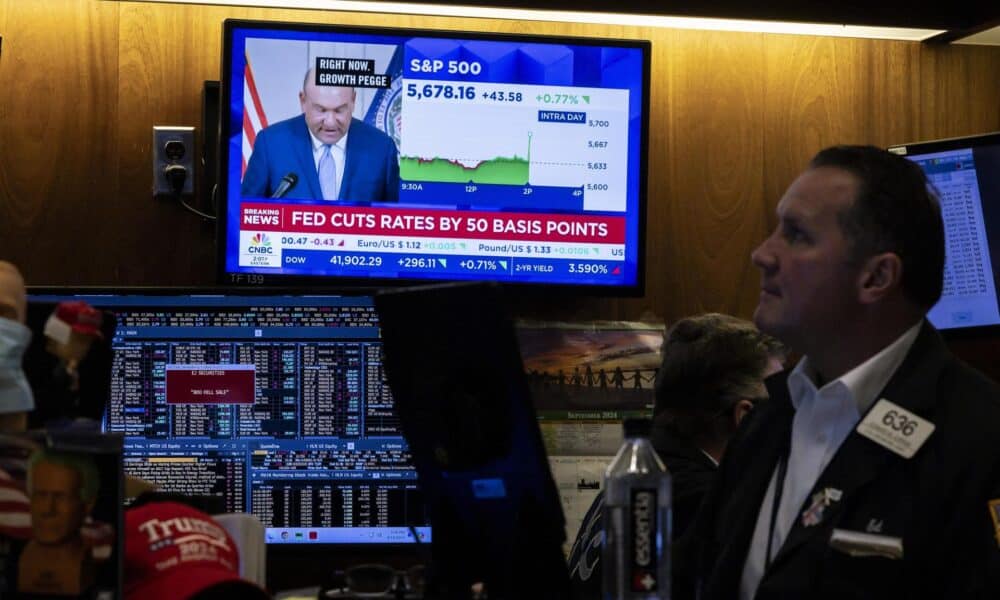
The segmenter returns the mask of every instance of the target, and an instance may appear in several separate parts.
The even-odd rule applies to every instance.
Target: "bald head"
[[[26,317],[26,290],[24,280],[18,269],[11,263],[0,260],[0,317],[11,319],[24,324]]]
[[[305,76],[299,96],[302,111],[309,129],[316,138],[325,144],[337,144],[348,132],[355,107],[356,93],[354,88],[322,85],[316,85],[314,69],[310,69]]]

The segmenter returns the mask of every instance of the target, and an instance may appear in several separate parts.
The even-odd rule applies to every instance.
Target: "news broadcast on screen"
[[[223,73],[223,190],[225,218],[220,227],[223,279],[233,283],[309,280],[477,280],[624,289],[641,287],[645,179],[641,172],[646,149],[649,49],[645,42],[528,37],[257,23],[230,21],[226,25]]]

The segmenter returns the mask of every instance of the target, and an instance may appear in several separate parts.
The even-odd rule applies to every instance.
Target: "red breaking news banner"
[[[331,207],[319,205],[287,205],[267,203],[244,203],[241,207],[241,229],[293,233],[385,235],[482,239],[531,240],[554,242],[574,242],[620,244],[625,243],[625,217],[610,216],[560,215],[551,214],[411,209],[378,210],[362,207]]]

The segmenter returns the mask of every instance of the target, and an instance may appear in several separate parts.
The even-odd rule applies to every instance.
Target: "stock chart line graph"
[[[497,157],[483,160],[464,158],[448,158],[436,157],[428,159],[417,157],[404,156],[400,158],[400,175],[403,180],[433,182],[494,184],[522,186],[530,184],[531,140],[532,135],[529,131],[526,156]]]
[[[439,191],[438,185],[480,186],[470,194],[483,194],[483,186],[506,186],[532,188],[507,192],[520,195],[529,207],[542,188],[571,198],[579,208],[589,210],[623,211],[626,196],[628,131],[628,91],[619,89],[512,84],[489,84],[463,85],[459,94],[454,83],[421,80],[419,85],[403,82],[414,93],[403,97],[401,113],[400,175],[406,191]],[[490,189],[490,193],[503,194],[501,189]]]

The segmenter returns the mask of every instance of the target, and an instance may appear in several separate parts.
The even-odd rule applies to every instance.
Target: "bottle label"
[[[632,489],[629,508],[630,514],[631,536],[630,558],[629,563],[630,568],[629,579],[632,592],[652,592],[658,590],[657,569],[659,562],[657,543],[657,489]]]

